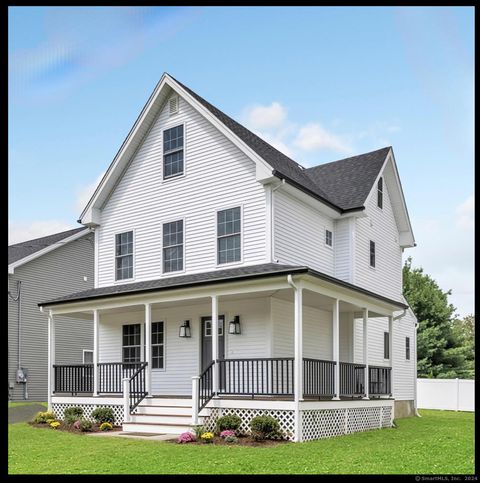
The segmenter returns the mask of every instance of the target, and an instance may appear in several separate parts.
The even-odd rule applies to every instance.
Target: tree
[[[458,345],[462,348],[464,359],[463,367],[459,368],[458,377],[473,379],[475,375],[474,361],[475,357],[475,316],[471,314],[461,319],[454,319],[452,330]]]
[[[438,378],[445,378],[464,377],[473,370],[473,358],[469,359],[471,350],[465,346],[466,340],[465,332],[467,326],[455,321],[455,307],[447,301],[452,290],[444,292],[430,276],[424,273],[422,268],[412,268],[412,260],[410,256],[406,261],[403,268],[403,286],[404,296],[418,319],[417,342],[417,377]]]

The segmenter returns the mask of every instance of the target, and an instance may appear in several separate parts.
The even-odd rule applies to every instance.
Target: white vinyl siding
[[[243,265],[266,263],[267,259],[265,242],[266,210],[265,188],[255,180],[256,167],[254,163],[184,100],[180,98],[179,113],[169,117],[168,106],[163,108],[101,212],[101,224],[98,230],[98,287],[113,285],[115,278],[112,261],[114,257],[114,234],[135,228],[135,281],[150,280],[162,277],[162,223],[185,218],[185,252],[184,269],[186,274],[213,270],[217,268],[216,212],[226,207],[242,206],[243,216],[242,223]],[[162,182],[163,148],[162,129],[184,124],[184,143],[185,175],[169,182]]]
[[[340,279],[348,282],[352,282],[352,261],[351,248],[352,248],[350,239],[351,235],[351,224],[356,222],[350,218],[335,221],[335,240],[334,251],[335,263],[334,261],[335,271],[334,276]]]
[[[335,231],[333,220],[299,200],[279,190],[273,194],[274,204],[274,258],[278,259],[280,263],[296,265],[304,265],[329,275],[334,275],[334,251],[325,245],[325,230]],[[335,241],[335,233],[333,236]]]

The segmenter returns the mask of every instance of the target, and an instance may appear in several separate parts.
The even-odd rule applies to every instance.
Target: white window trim
[[[114,261],[113,266],[114,273],[113,275],[114,285],[124,284],[128,282],[135,281],[136,271],[136,258],[135,254],[136,250],[136,233],[134,228],[127,228],[113,233],[113,257]],[[132,255],[132,265],[133,263],[132,272],[132,277],[127,279],[121,279],[117,280],[116,277],[117,273],[116,272],[116,235],[126,233],[131,231],[132,233],[133,248]]]
[[[411,337],[409,336],[405,336],[405,348],[404,346],[405,352],[404,351],[405,356],[405,360],[406,362],[410,362],[412,359],[412,350]],[[406,357],[407,353],[406,355],[406,342],[407,338],[409,341],[409,346],[408,344],[409,354],[409,358]]]
[[[169,182],[173,180],[184,178],[186,176],[187,166],[187,126],[186,121],[180,122],[175,122],[175,117],[171,118],[161,130],[161,184]],[[164,131],[183,125],[183,135],[184,139],[183,146],[183,173],[165,178],[164,175],[164,153],[163,149],[164,145]]]
[[[325,228],[325,234],[324,238],[325,246],[329,249],[333,250],[334,242],[334,234],[333,230],[331,230],[327,228]],[[332,244],[330,245],[327,244],[327,232],[328,230],[331,234],[331,236]]]
[[[385,206],[385,181],[383,176],[380,176],[376,183],[376,195],[377,193],[376,201],[375,205],[378,210],[383,211],[383,207]],[[381,189],[382,197],[382,207],[378,206],[378,194],[380,190],[378,189],[378,185],[380,178],[382,181],[382,191]]]
[[[228,206],[219,208],[215,210],[214,218],[215,222],[215,263],[216,268],[229,267],[244,264],[244,203],[237,203]],[[228,210],[234,208],[240,208],[240,224],[241,222],[240,231],[240,260],[238,261],[226,263],[219,263],[218,250],[218,212]]]
[[[167,343],[166,345],[167,337],[167,322],[165,318],[160,319],[162,320],[156,320],[151,322],[151,327],[153,327],[153,323],[159,322],[163,322],[163,368],[153,368],[153,345],[155,345],[151,343],[150,350],[152,361],[152,369],[151,367],[152,372],[166,372],[167,360],[166,349]],[[152,337],[150,337],[150,340],[152,340]]]
[[[391,360],[390,347],[390,338],[391,336],[389,332],[384,330],[382,340],[383,338],[383,360],[385,361],[389,361]],[[388,336],[389,339],[387,347],[389,352],[389,357],[387,358],[384,357],[385,353],[385,335],[387,332]]]
[[[127,325],[140,325],[140,361],[139,363],[143,362],[145,358],[144,350],[145,340],[144,326],[145,325],[140,322],[126,322],[121,324],[121,333],[120,356],[120,360],[123,364],[123,348],[126,347],[137,347],[136,345],[132,346],[124,346],[123,343],[123,327]]]
[[[85,364],[86,364],[85,359],[85,353],[87,352],[91,352],[92,354],[92,361],[93,359],[93,351],[94,353],[93,349],[83,349],[82,352],[82,363]]]
[[[370,269],[375,271],[377,267],[378,257],[377,243],[375,240],[371,239],[369,239],[368,250],[367,261],[368,259],[368,266]],[[370,262],[370,242],[373,242],[375,245],[375,266],[372,266]]]
[[[162,276],[167,277],[169,276],[181,274],[186,272],[186,250],[185,246],[186,238],[186,217],[175,217],[177,218],[168,219],[161,222],[161,253],[160,257],[161,265],[161,270]],[[181,270],[166,272],[164,270],[164,255],[163,236],[164,224],[171,223],[177,221],[183,221],[183,269]]]

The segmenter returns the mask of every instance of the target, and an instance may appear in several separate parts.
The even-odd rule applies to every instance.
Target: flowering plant
[[[80,430],[81,428],[81,422],[82,421],[78,420],[73,423],[73,428],[77,430]]]
[[[235,431],[233,430],[224,430],[220,433],[220,437],[225,438],[231,436],[235,436]]]
[[[194,442],[197,440],[196,439],[195,435],[189,432],[183,432],[177,439],[177,443],[185,443]]]
[[[201,435],[201,439],[206,443],[211,443],[214,437],[214,434],[211,432],[206,432]]]
[[[58,427],[59,425],[60,427],[60,422],[56,421],[53,421],[48,424],[54,429],[57,429]]]
[[[99,429],[102,431],[108,431],[113,429],[113,427],[111,423],[107,422],[104,422],[100,425]]]

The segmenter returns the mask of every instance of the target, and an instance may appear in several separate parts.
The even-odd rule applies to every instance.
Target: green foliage
[[[89,420],[85,419],[81,419],[80,422],[80,430],[83,432],[90,432],[92,429],[92,424]]]
[[[97,407],[91,414],[97,423],[102,423],[107,422],[113,424],[115,419],[114,413],[112,409],[113,408],[105,407]]]
[[[32,421],[33,423],[40,424],[46,424],[48,419],[55,420],[56,418],[55,413],[46,411],[47,412],[40,412],[36,413]]]
[[[84,412],[82,408],[80,407],[69,407],[64,410],[64,423],[68,425],[71,425],[82,417]]]
[[[403,268],[403,288],[404,296],[418,319],[417,342],[417,377],[438,378],[473,377],[473,352],[462,335],[469,332],[468,331],[461,322],[455,322],[455,307],[447,301],[451,291],[444,292],[430,276],[424,273],[422,268],[412,268],[412,259],[408,257]]]
[[[237,444],[238,442],[238,438],[235,436],[228,436],[224,439],[226,443],[233,444]]]
[[[251,433],[254,439],[258,440],[271,439],[281,439],[281,433],[279,424],[276,418],[267,415],[263,415],[254,417],[250,422]]]
[[[217,419],[216,425],[216,429],[218,433],[224,430],[238,430],[240,426],[242,421],[240,417],[231,413],[230,415],[223,416]]]
[[[195,435],[197,440],[200,440],[202,434],[206,432],[206,430],[204,426],[202,425],[195,425],[193,428]]]

